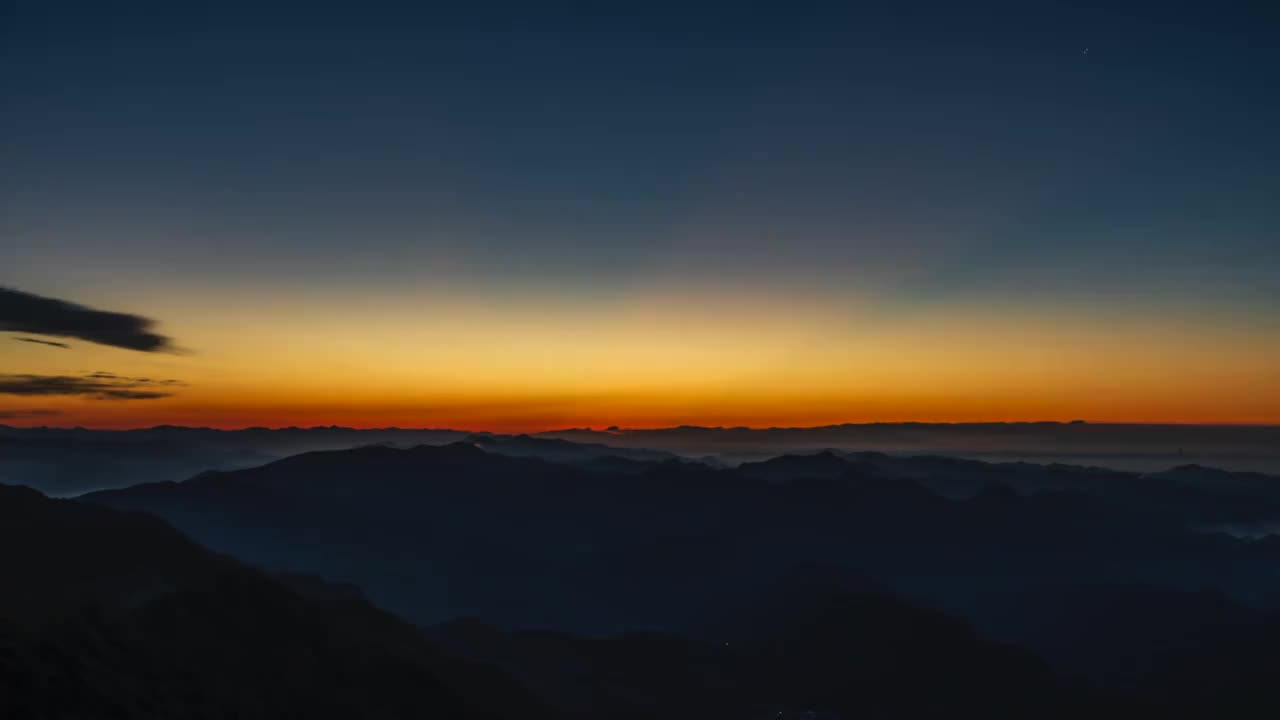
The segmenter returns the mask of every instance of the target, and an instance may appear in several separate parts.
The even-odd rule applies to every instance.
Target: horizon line
[[[688,424],[641,427],[625,427],[613,425],[605,427],[584,426],[513,432],[504,432],[487,429],[455,427],[357,426],[335,424],[302,426],[298,425],[272,426],[254,425],[233,427],[163,424],[127,427],[111,427],[76,425],[13,425],[0,422],[0,428],[28,430],[81,430],[99,432],[132,432],[166,429],[197,430],[224,432],[307,430],[346,430],[367,432],[380,431],[441,432],[501,435],[533,435],[578,432],[590,432],[602,434],[620,434],[636,432],[655,432],[677,430],[790,431],[823,430],[843,428],[893,426],[922,426],[955,427],[1043,425],[1131,427],[1197,427],[1280,428],[1280,422],[1202,422],[1094,421],[1078,419],[1069,421],[1053,420],[958,421],[883,421],[834,423],[806,426],[802,425],[792,426],[700,425]]]

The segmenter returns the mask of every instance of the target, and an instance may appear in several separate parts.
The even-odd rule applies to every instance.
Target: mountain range
[[[444,429],[359,429],[336,427],[224,430],[167,426],[121,431],[74,428],[22,428],[0,425],[0,482],[29,485],[54,496],[68,496],[148,482],[178,480],[202,471],[248,468],[305,451],[346,449],[378,444],[402,448],[470,440],[494,452],[566,460],[555,452],[646,459],[675,456],[726,468],[788,454],[806,454],[826,450],[841,452],[878,451],[897,456],[941,455],[1000,463],[1021,461],[1039,464],[1091,465],[1146,473],[1191,464],[1280,475],[1280,429],[1273,426],[1098,425],[1085,423],[1006,423],[958,424],[878,423],[801,428],[764,428],[571,429],[524,435],[501,435]],[[559,445],[535,441],[567,441]]]
[[[0,539],[11,588],[0,601],[0,674],[7,717],[468,717],[655,718],[900,717],[1274,717],[1280,696],[1270,679],[1280,667],[1280,539],[1264,530],[1279,519],[1276,477],[1187,465],[1156,473],[829,449],[738,463],[558,438],[478,433],[444,443],[310,451],[244,469],[203,471],[183,481],[152,482],[57,501],[28,488],[0,486]]]
[[[1034,600],[1071,588],[1108,597],[1145,589],[1178,594],[1216,587],[1232,604],[1266,608],[1280,604],[1280,546],[1270,537],[1258,540],[1196,529],[1242,508],[1255,512],[1241,488],[1265,498],[1265,478],[1244,475],[1221,490],[1180,484],[1177,478],[1202,474],[1185,469],[1163,477],[1056,467],[1005,466],[932,458],[822,454],[783,457],[728,469],[681,461],[563,463],[491,453],[469,443],[401,449],[382,447],[305,454],[250,470],[206,473],[181,483],[154,484],[87,495],[85,501],[158,514],[206,545],[264,567],[318,575],[359,585],[381,606],[424,625],[470,616],[513,627],[545,627],[596,635],[637,630],[669,632],[711,640],[715,617],[801,567],[818,564],[852,572],[919,604],[964,616],[994,638],[1020,640],[1027,626],[1069,627],[1072,620]],[[1101,663],[1068,662],[1108,651],[1109,636],[1064,632],[1042,632],[1034,648],[1068,664],[1072,673],[1105,674]],[[1171,500],[1152,490],[1150,508],[1138,507],[1125,483],[1165,488]],[[970,496],[957,489],[979,485],[984,475],[991,482]],[[938,486],[957,491],[958,498],[941,495]],[[524,589],[516,599],[508,591],[513,584]]]

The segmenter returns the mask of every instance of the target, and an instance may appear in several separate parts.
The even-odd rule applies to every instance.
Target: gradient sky
[[[97,3],[6,2],[0,18],[0,286],[154,319],[184,352],[151,354],[69,340],[70,349],[0,338],[0,374],[80,375],[97,371],[181,381],[169,398],[142,400],[0,395],[0,422],[125,427],[172,423],[220,426],[342,424],[528,429],[570,426],[704,424],[799,425],[849,421],[1033,419],[1186,422],[1280,422],[1280,11],[1271,3],[910,3],[638,5],[621,12],[529,3],[491,4],[470,13],[379,8],[376,3],[176,6],[124,11]]]

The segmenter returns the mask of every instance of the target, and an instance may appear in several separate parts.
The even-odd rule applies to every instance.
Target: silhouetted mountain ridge
[[[649,461],[672,455],[729,467],[782,455],[829,449],[842,453],[885,451],[898,455],[937,455],[1126,468],[1138,472],[1152,472],[1190,463],[1280,473],[1280,427],[1109,425],[1041,423],[935,424],[913,423],[880,423],[803,428],[672,428],[647,430],[615,429],[604,431],[576,429],[515,436],[442,429],[360,429],[337,427],[226,430],[164,426],[129,431],[108,431],[79,428],[22,428],[0,425],[0,481],[32,485],[47,493],[65,496],[146,482],[181,479],[208,469],[239,469],[307,451],[344,449],[376,443],[405,448],[423,444],[436,445],[472,438],[490,451],[580,464],[603,454]]]
[[[1188,590],[1214,585],[1251,604],[1280,596],[1280,581],[1266,570],[1271,556],[1254,543],[1189,530],[1180,514],[1134,507],[1095,488],[1097,479],[1138,476],[1049,468],[1050,486],[1087,489],[1016,491],[1016,484],[1044,480],[1030,468],[862,454],[787,457],[730,470],[677,461],[569,464],[498,455],[466,443],[404,450],[381,447],[307,454],[248,470],[204,475],[188,482],[92,494],[85,499],[159,513],[211,546],[273,569],[303,572],[356,583],[380,604],[425,623],[478,615],[499,623],[601,633],[648,628],[682,632],[701,626],[725,597],[752,592],[803,563],[831,563],[857,571],[921,603],[977,617],[985,594],[1020,585],[1133,583]],[[958,467],[978,490],[959,499],[945,498],[926,486],[952,486],[945,469]],[[513,583],[528,588],[514,607],[503,588]]]

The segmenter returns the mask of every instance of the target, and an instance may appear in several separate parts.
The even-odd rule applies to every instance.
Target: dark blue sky
[[[383,10],[361,4],[278,7],[219,5],[217,9],[114,12],[95,3],[34,3],[10,8],[2,45],[7,235],[33,233],[56,207],[114,232],[113,248],[135,260],[171,238],[126,237],[140,214],[204,228],[250,260],[268,232],[283,246],[264,253],[267,262],[302,246],[317,262],[359,246],[401,245],[407,228],[459,235],[467,253],[524,253],[535,266],[652,259],[693,216],[727,237],[703,242],[774,251],[800,266],[819,253],[841,263],[873,250],[847,238],[855,227],[923,253],[965,244],[953,284],[982,267],[1060,262],[1114,274],[1117,260],[1239,270],[1258,267],[1258,253],[1275,260],[1280,114],[1276,12],[1265,3],[1102,3],[1083,11],[1079,3],[847,3],[838,10],[786,6],[646,5],[617,13],[494,6],[465,16],[435,9]],[[72,249],[104,242],[63,236]]]

